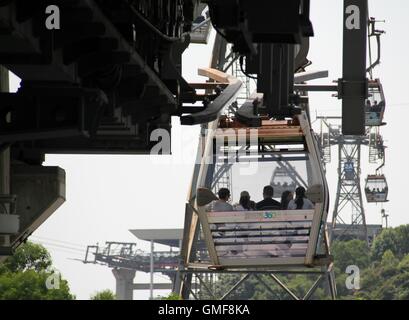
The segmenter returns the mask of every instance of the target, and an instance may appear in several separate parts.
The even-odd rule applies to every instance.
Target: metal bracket
[[[11,194],[12,195],[6,194],[8,195],[0,194],[0,209],[3,208],[5,212],[3,213],[8,214],[15,214],[16,210],[16,205],[17,195]],[[9,204],[9,208],[7,209],[6,203],[7,204]]]
[[[368,98],[368,90],[369,86],[368,79],[365,79],[365,81],[348,81],[343,79],[339,79],[338,82],[338,99],[351,98],[355,98],[359,97],[364,98]]]

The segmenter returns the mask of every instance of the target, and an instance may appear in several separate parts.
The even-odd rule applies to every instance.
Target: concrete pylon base
[[[136,271],[134,270],[114,268],[112,272],[115,277],[116,281],[116,298],[119,300],[133,300],[133,282],[135,275]]]

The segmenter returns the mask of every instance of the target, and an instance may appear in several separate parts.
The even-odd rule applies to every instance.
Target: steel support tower
[[[362,195],[361,182],[361,148],[362,144],[367,144],[367,138],[358,136],[340,136],[338,139],[338,182],[335,203],[332,220],[332,230],[335,231],[339,224],[345,225],[349,224],[348,228],[344,230],[340,237],[353,235],[368,242],[368,239],[365,212]],[[350,219],[349,223],[347,219]]]
[[[366,135],[360,136],[346,136],[342,135],[340,121],[341,117],[317,117],[321,122],[320,136],[321,156],[324,164],[331,162],[331,148],[335,145],[338,149],[338,167],[337,171],[338,177],[337,190],[335,199],[331,225],[332,231],[337,231],[337,238],[343,239],[358,238],[370,242],[368,236],[361,180],[362,147],[366,145],[369,149],[369,163],[374,164],[380,161],[384,162],[385,153],[382,136],[380,134],[379,127],[368,127],[366,131]],[[336,239],[331,236],[331,240]]]

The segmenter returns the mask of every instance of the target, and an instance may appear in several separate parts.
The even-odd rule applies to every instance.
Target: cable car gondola
[[[377,174],[373,175],[368,175],[367,179],[366,180],[365,191],[367,202],[370,203],[387,202],[388,188],[387,182],[385,176],[382,174]]]
[[[354,162],[352,161],[347,161],[344,165],[344,171],[345,179],[348,180],[354,180],[356,176],[355,173],[355,169]]]
[[[384,124],[383,121],[384,113],[386,104],[382,85],[379,79],[370,81],[368,90],[369,96],[366,101],[365,112],[365,120],[366,126],[380,126]]]
[[[270,184],[274,189],[274,198],[280,198],[283,192],[288,191],[290,191],[294,193],[297,186],[295,180],[291,177],[286,169],[282,167],[277,167],[274,171],[271,180]]]
[[[303,111],[291,120],[279,121],[263,119],[260,126],[256,128],[247,127],[233,117],[227,121],[223,118],[209,123],[200,168],[197,179],[196,196],[192,210],[198,215],[202,229],[202,233],[208,249],[209,257],[208,268],[227,268],[272,267],[276,268],[325,266],[330,263],[326,230],[326,224],[328,208],[328,190],[320,158],[320,154],[317,143],[310,126],[306,113]],[[262,179],[271,175],[272,162],[294,162],[293,168],[302,168],[308,182],[307,196],[314,204],[314,208],[309,210],[275,210],[216,212],[209,211],[209,204],[217,198],[211,189],[213,177],[218,176],[214,171],[218,163],[232,164],[233,182],[242,184],[239,189],[255,187],[261,192],[263,185],[270,183]],[[259,173],[247,176],[236,166],[244,166],[257,163]],[[252,138],[253,129],[258,133],[256,139]],[[238,145],[238,141],[244,142],[246,146]],[[251,191],[252,196],[258,196],[256,192]],[[203,260],[199,264],[206,264]]]

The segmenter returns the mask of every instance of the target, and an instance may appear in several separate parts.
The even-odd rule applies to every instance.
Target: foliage
[[[409,225],[403,225],[396,228],[392,228],[384,230],[375,240],[371,249],[371,256],[373,261],[379,261],[382,257],[385,251],[390,250],[397,258],[402,259],[405,255],[409,254]]]
[[[336,280],[338,299],[349,300],[409,300],[409,224],[398,227],[384,230],[374,241],[369,249],[365,241],[358,240],[336,241],[332,243],[331,252],[334,257],[334,271]],[[290,295],[280,288],[276,282],[270,277],[265,275],[261,276],[261,283],[253,273],[229,295],[227,299],[265,299],[284,300],[291,299]],[[300,298],[304,297],[316,280],[318,276],[296,275],[278,275],[279,279],[293,292]],[[241,274],[224,274],[214,283],[206,282],[208,287],[214,289],[214,296],[203,289],[200,293],[202,299],[220,298],[244,276]],[[346,287],[346,279],[350,275],[346,273],[346,268],[352,265],[358,266],[360,273],[360,289],[351,290]],[[327,288],[322,283],[311,297],[311,299],[329,299]]]
[[[159,298],[161,300],[181,300],[181,297],[176,293],[173,292],[171,293],[167,296],[162,297],[161,295]]]
[[[66,280],[61,279],[59,273],[52,269],[52,261],[49,253],[43,246],[28,242],[18,248],[13,256],[7,258],[5,262],[0,265],[0,299],[27,300],[70,300],[76,298],[70,292],[68,284]],[[54,279],[54,284],[56,284],[55,279],[58,279],[58,288],[52,289],[47,289],[47,282],[50,282],[50,279]]]
[[[0,272],[6,272],[4,271],[15,272],[20,272],[29,270],[33,270],[37,272],[45,270],[51,267],[52,263],[51,257],[47,250],[43,246],[29,242],[27,242],[16,249],[14,254],[6,259],[6,261],[1,266]]]
[[[357,240],[352,240],[348,241],[334,241],[331,246],[331,252],[334,257],[336,264],[337,268],[345,272],[346,268],[351,265],[356,265],[362,269],[368,267],[370,263],[370,256],[367,244],[365,241]]]
[[[43,271],[37,272],[33,270],[26,270],[28,271],[14,273],[8,272],[0,275],[0,299],[5,300],[70,300],[74,298],[70,293],[67,281],[61,280],[59,284],[60,288],[58,289],[47,289],[46,284],[47,279],[51,274]]]
[[[90,298],[90,300],[116,300],[116,296],[115,293],[108,289],[94,293]]]

